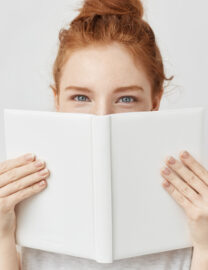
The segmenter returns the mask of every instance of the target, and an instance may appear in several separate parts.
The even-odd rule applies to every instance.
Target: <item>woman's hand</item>
[[[18,203],[35,194],[43,190],[46,186],[46,181],[41,181],[49,175],[49,170],[44,174],[40,174],[45,165],[43,161],[38,167],[38,160],[34,160],[36,156],[29,154],[29,155],[25,155],[12,159],[0,163],[0,240],[15,233],[16,225],[15,207]]]
[[[170,156],[164,161],[168,167],[162,167],[161,174],[165,179],[162,184],[167,191],[180,206],[184,209],[188,219],[188,223],[193,246],[198,250],[203,250],[208,252],[208,172],[191,154],[186,151],[179,153],[180,161]]]

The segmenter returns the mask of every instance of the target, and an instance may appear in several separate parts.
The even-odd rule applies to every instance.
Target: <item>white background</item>
[[[53,101],[52,90],[48,87],[52,80],[52,65],[56,55],[58,47],[58,33],[61,27],[66,27],[78,12],[72,10],[80,5],[80,0],[35,0],[6,1],[0,0],[0,118],[0,161],[5,159],[3,108],[22,109],[53,110]],[[174,108],[203,106],[207,107],[208,101],[207,72],[208,74],[208,56],[207,52],[208,44],[208,18],[207,14],[208,2],[204,0],[195,1],[193,0],[144,0],[145,12],[145,17],[151,25],[156,35],[157,40],[163,56],[167,76],[174,75],[174,79],[166,90],[170,94],[165,94],[162,100],[160,110]]]

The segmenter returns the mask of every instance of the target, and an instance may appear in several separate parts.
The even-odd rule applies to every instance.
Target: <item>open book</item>
[[[18,110],[4,109],[6,154],[8,159],[30,152],[35,153],[37,158],[43,159],[51,173],[47,180],[48,186],[41,192],[23,201],[16,206],[17,214],[17,222],[16,241],[18,245],[95,260],[101,263],[110,263],[116,260],[136,256],[192,246],[184,210],[180,207],[161,185],[163,178],[160,174],[160,169],[165,164],[164,160],[170,154],[179,160],[179,152],[186,149],[205,167],[205,108],[201,107],[157,111],[132,112],[103,115],[76,113]]]

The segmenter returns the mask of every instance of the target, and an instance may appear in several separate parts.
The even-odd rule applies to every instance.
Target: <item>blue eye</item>
[[[130,103],[129,99],[131,99],[129,98],[133,99],[133,101],[134,101],[138,100],[131,96],[124,96],[119,99],[122,99],[126,101],[123,103]]]
[[[79,99],[79,97],[86,97],[85,95],[76,95],[71,98],[73,98],[78,97],[78,100],[76,101],[86,101],[82,99],[84,98]]]
[[[75,95],[71,97],[72,99],[77,101],[81,101],[82,102],[87,100],[84,98],[88,98],[84,95]],[[132,102],[136,102],[137,100],[137,98],[130,96],[124,96],[119,99],[123,99],[125,101],[121,103],[129,103],[132,101],[128,101],[131,99],[133,100]],[[77,97],[78,97],[78,99],[74,99]]]

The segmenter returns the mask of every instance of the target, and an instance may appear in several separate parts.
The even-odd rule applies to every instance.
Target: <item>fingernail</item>
[[[34,165],[37,167],[42,167],[44,163],[44,161],[40,160],[36,160],[38,161],[35,161]]]
[[[168,163],[171,164],[175,164],[175,160],[172,156],[168,159]]]
[[[45,180],[43,180],[40,182],[39,183],[40,186],[44,186],[46,184]]]
[[[29,153],[25,155],[25,160],[28,161],[32,161],[33,160],[35,156],[34,153]]]
[[[170,183],[166,180],[164,180],[163,183],[164,187],[169,187],[170,185]]]
[[[169,175],[171,171],[170,170],[170,169],[166,167],[166,168],[163,169],[162,172],[167,175]]]
[[[182,154],[183,159],[184,158],[187,158],[189,155],[190,154],[186,151],[185,150]]]

